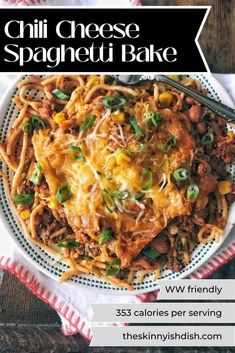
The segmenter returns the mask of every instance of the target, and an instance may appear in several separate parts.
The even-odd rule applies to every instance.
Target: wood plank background
[[[78,335],[69,337],[65,337],[60,331],[59,326],[60,324],[58,315],[47,305],[34,296],[17,280],[9,274],[5,274],[0,290],[0,353],[65,353],[70,352],[79,353],[94,352],[99,353],[103,352],[108,353],[135,353],[139,352],[148,353],[161,353],[165,352],[170,353],[178,353],[182,352],[187,353],[206,353],[205,348],[187,348],[183,349],[177,348],[117,348],[89,348],[83,338]],[[235,0],[143,0],[143,5],[212,5],[211,11],[199,40],[207,61],[212,72],[229,73],[235,73]],[[235,278],[235,261],[233,260],[223,267],[212,276],[215,278]],[[211,353],[223,352],[226,353],[234,352],[234,349],[224,348],[213,349],[209,348]],[[159,34],[163,29],[159,29]]]
[[[143,0],[143,4],[153,6],[170,5],[174,6],[181,5],[211,5],[212,7],[199,40],[206,59],[211,71],[215,73],[235,73],[235,0],[156,0]],[[160,34],[163,29],[159,29],[159,36]],[[156,23],[156,34],[158,29]]]

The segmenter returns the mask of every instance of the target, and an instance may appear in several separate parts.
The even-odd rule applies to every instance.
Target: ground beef
[[[233,203],[234,201],[235,203],[235,194],[231,193],[230,193],[226,195],[226,199],[229,204]]]
[[[64,224],[62,224],[55,219],[50,209],[49,208],[45,208],[42,214],[37,217],[36,222],[37,233],[40,238],[46,244],[48,244],[50,237],[51,234],[59,230],[63,227],[64,227]],[[59,238],[55,238],[56,242],[59,241]]]
[[[74,250],[81,256],[84,256],[85,254],[85,244],[79,244],[81,245]]]
[[[214,155],[212,155],[210,160],[210,164],[212,168],[212,172],[216,177],[224,179],[225,177],[229,175],[229,174],[225,167],[224,163],[218,156]]]
[[[53,106],[51,102],[50,102],[46,99],[44,99],[43,102],[43,104],[41,108],[39,108],[39,112],[42,117],[48,118],[52,116],[53,112]]]
[[[200,177],[204,177],[208,171],[209,173],[211,169],[209,165],[206,161],[203,161],[199,163],[197,167],[197,173]]]
[[[79,133],[79,127],[77,123],[75,122],[74,121],[70,127],[69,126],[68,132],[73,135],[78,135]]]
[[[231,163],[233,159],[233,156],[231,150],[230,144],[227,136],[218,136],[217,139],[217,146],[215,150],[214,149],[214,154],[219,158],[225,163]]]
[[[121,269],[117,275],[118,278],[122,280],[125,280],[127,277],[129,270],[127,269],[122,269],[122,271]]]
[[[92,255],[90,256],[96,257],[100,255],[101,253],[100,248],[98,243],[94,241],[90,241],[87,245],[88,254],[86,255]]]
[[[173,272],[177,272],[181,271],[181,270],[183,267],[179,260],[177,258],[173,257],[172,258],[168,260],[168,269],[172,270]]]
[[[75,236],[77,242],[82,243],[84,244],[88,242],[90,238],[89,237],[88,235],[82,232],[78,232],[80,233],[76,233]]]
[[[56,220],[49,224],[47,224],[43,223],[42,216],[39,216],[37,220],[38,225],[37,226],[37,233],[42,241],[47,245],[50,239],[50,234],[57,230],[56,229],[57,224],[58,224]]]
[[[168,237],[163,234],[158,234],[155,239],[151,242],[151,247],[162,254],[164,254],[169,252],[170,245]]]
[[[29,180],[25,179],[22,184],[21,188],[21,192],[24,193],[30,194],[34,194],[34,184]]]

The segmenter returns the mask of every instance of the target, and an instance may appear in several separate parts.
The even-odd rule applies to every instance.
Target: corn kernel
[[[117,110],[118,111],[113,112],[111,115],[112,120],[116,123],[123,123],[125,119],[125,115],[124,112],[121,112]]]
[[[159,101],[162,105],[166,106],[170,106],[173,100],[173,95],[168,91],[164,91],[166,92],[162,92],[159,96]]]
[[[125,152],[119,151],[116,154],[116,162],[119,166],[123,166],[123,167],[128,165],[131,161],[131,158],[124,153]]]
[[[59,124],[63,122],[65,119],[64,113],[62,112],[58,112],[60,113],[55,114],[54,119],[55,123]]]
[[[170,78],[176,81],[180,81],[182,78],[182,76],[180,75],[172,74],[174,75],[169,75]]]
[[[20,215],[21,219],[26,220],[30,218],[30,211],[28,209],[24,209],[26,210],[21,211]]]
[[[56,201],[55,197],[51,196],[49,198],[48,196],[47,203],[48,207],[51,209],[56,209],[58,205],[57,200]]]
[[[233,185],[231,181],[220,181],[218,184],[218,190],[221,195],[224,195],[229,193],[232,192],[233,188]]]
[[[231,142],[234,140],[234,133],[232,131],[228,131],[227,133],[227,137],[230,143]]]
[[[81,121],[81,116],[85,111],[89,109],[89,105],[88,104],[84,104],[80,102],[79,101],[76,105],[75,103],[75,109],[77,113],[76,114],[76,118],[80,123]]]

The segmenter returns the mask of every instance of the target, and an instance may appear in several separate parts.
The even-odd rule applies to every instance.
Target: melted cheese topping
[[[86,131],[80,132],[75,136],[64,129],[63,123],[58,125],[56,129],[35,131],[32,140],[37,161],[41,164],[51,194],[55,195],[59,186],[69,185],[72,195],[70,199],[62,204],[67,220],[75,234],[82,231],[87,234],[95,234],[95,238],[104,227],[112,227],[115,235],[115,252],[121,261],[122,267],[127,267],[131,261],[167,224],[170,220],[178,216],[190,214],[191,206],[184,196],[184,192],[180,191],[171,180],[172,171],[178,167],[189,165],[195,146],[195,142],[187,127],[182,114],[166,109],[159,111],[164,120],[160,128],[156,131],[149,131],[145,115],[149,105],[145,103],[137,102],[131,113],[135,116],[140,128],[145,132],[144,149],[141,153],[134,152],[139,145],[138,138],[133,132],[129,123],[125,121],[122,125],[113,121],[111,111],[105,108],[101,112],[92,103],[84,105],[76,103],[77,114],[76,119],[81,123],[81,115],[84,114],[84,109],[97,116],[94,126]],[[105,206],[103,195],[104,190],[113,191],[127,191],[130,197],[125,200],[113,200],[115,208],[114,212],[110,212]],[[144,168],[151,168],[153,179],[150,189],[146,191],[143,200],[136,200],[136,195],[142,191],[142,178],[141,173]],[[175,136],[178,144],[167,154],[163,154],[161,148],[169,135]],[[84,161],[74,160],[68,152],[70,145],[80,147],[84,157]]]

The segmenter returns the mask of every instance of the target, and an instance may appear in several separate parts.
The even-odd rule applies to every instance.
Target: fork
[[[154,75],[154,81],[165,83],[183,92],[192,97],[217,114],[221,116],[230,122],[235,122],[235,109],[233,109],[220,102],[216,101],[209,97],[205,96],[201,93],[195,90],[185,86],[182,84],[166,76],[160,75]],[[109,75],[121,84],[128,85],[135,85],[144,80],[148,79],[141,75]]]

